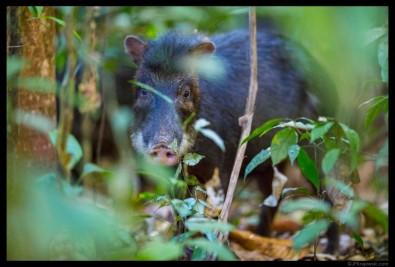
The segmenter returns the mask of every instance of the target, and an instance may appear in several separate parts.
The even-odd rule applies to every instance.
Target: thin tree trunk
[[[17,31],[10,33],[8,52],[21,57],[26,63],[20,73],[19,79],[30,77],[40,77],[55,82],[55,53],[54,40],[56,31],[54,21],[46,19],[37,18],[33,18],[31,13],[27,7],[11,7],[10,12],[10,31]],[[44,169],[55,169],[56,165],[56,154],[47,134],[27,126],[22,123],[12,125],[9,148],[13,150],[13,160],[17,161],[23,158],[26,164],[25,168]],[[22,87],[11,89],[13,92],[13,111],[19,110],[23,112],[23,116],[27,117],[39,115],[44,116],[51,122],[53,126],[56,126],[56,107],[55,88],[49,92],[41,92]],[[44,7],[43,14],[46,16],[54,16],[54,7]]]
[[[256,36],[256,15],[255,8],[251,6],[249,14],[250,45],[250,67],[251,71],[250,78],[250,84],[248,97],[246,105],[245,115],[239,118],[239,124],[242,128],[242,133],[240,139],[241,140],[248,136],[250,134],[253,117],[255,106],[255,101],[257,93],[258,88],[257,77],[257,59]],[[246,148],[247,144],[243,144],[238,148],[236,156],[234,165],[232,171],[228,188],[226,196],[223,207],[221,211],[220,217],[220,221],[227,222],[229,212],[233,198],[234,191],[235,191],[240,171]],[[223,240],[225,236],[219,235],[220,239]]]

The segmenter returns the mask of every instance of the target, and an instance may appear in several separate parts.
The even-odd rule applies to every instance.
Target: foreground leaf
[[[271,156],[270,149],[269,147],[268,149],[264,149],[254,156],[252,160],[249,162],[245,169],[244,175],[244,179],[245,178],[259,165],[266,161]]]
[[[259,136],[260,137],[267,133],[268,132],[272,129],[279,123],[284,119],[279,118],[275,118],[267,121],[257,128],[249,135],[242,140],[241,144],[243,144]]]
[[[304,177],[306,178],[313,184],[317,191],[319,191],[320,185],[319,174],[314,162],[308,155],[306,151],[303,149],[301,149],[298,155],[297,159],[298,165]]]
[[[219,260],[236,260],[236,258],[232,252],[227,248],[225,246],[218,242],[209,241],[209,240],[201,238],[199,238],[195,239],[189,240],[185,242],[186,245],[191,246],[197,247],[202,249],[209,253],[215,253]]]
[[[313,241],[322,233],[327,230],[327,229],[329,225],[329,221],[325,219],[320,219],[322,220],[315,221],[307,225],[293,237],[293,245],[295,249],[300,249],[311,243]]]
[[[326,153],[322,161],[322,169],[325,174],[328,174],[333,168],[340,154],[340,149],[332,149]]]
[[[295,130],[291,128],[286,128],[276,133],[272,140],[271,145],[271,152],[272,164],[275,165],[279,163],[287,157],[289,147],[295,145],[297,142],[298,138],[297,134]]]
[[[156,241],[147,242],[149,243],[145,244],[143,248],[139,250],[136,256],[137,259],[142,260],[175,260],[179,258],[182,254],[182,245],[171,241],[170,242],[166,242],[158,240],[154,240]]]

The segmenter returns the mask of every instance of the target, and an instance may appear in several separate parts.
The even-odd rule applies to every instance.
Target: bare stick
[[[250,47],[250,81],[249,92],[247,101],[246,106],[245,115],[239,118],[239,124],[242,128],[242,132],[241,136],[240,141],[250,134],[256,97],[258,88],[257,77],[257,59],[256,36],[256,12],[255,7],[250,7],[249,14]],[[225,200],[220,216],[220,221],[227,222],[230,208],[231,206],[238,179],[246,148],[246,144],[243,144],[238,148],[234,164],[232,171],[228,188]],[[224,239],[224,235],[219,235],[220,240]]]

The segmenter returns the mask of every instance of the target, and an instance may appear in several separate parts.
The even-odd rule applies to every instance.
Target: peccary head
[[[138,151],[150,155],[166,165],[176,165],[179,161],[180,157],[191,149],[196,135],[191,124],[199,112],[200,99],[199,76],[192,60],[209,56],[215,51],[215,45],[208,38],[196,34],[192,35],[187,35],[171,32],[154,41],[145,42],[135,36],[127,36],[124,41],[124,49],[132,58],[137,67],[136,78],[136,100],[133,108],[135,117],[134,124],[131,130],[131,141],[134,148]]]

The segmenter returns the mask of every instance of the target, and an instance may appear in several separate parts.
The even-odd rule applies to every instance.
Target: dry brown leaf
[[[299,230],[300,230],[301,226],[300,224],[292,220],[286,219],[288,220],[283,219],[285,220],[276,220],[273,222],[272,229],[278,233],[291,232],[293,233]]]
[[[255,234],[249,231],[233,230],[235,231],[231,231],[229,237],[231,242],[236,243],[246,250],[258,253],[263,257],[270,259],[295,260],[299,259],[309,253],[309,249],[307,248],[297,252],[292,247],[292,240],[288,239],[279,239],[264,237]],[[252,255],[256,255],[253,253],[247,253],[245,252],[241,253],[234,251],[242,260],[246,260]]]

